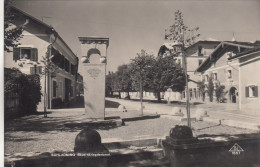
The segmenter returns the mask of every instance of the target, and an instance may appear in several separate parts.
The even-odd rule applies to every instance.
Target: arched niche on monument
[[[101,55],[101,52],[96,48],[92,48],[88,50],[87,55],[88,56],[83,56],[82,61],[82,63],[88,63],[93,64],[106,63],[106,57]]]

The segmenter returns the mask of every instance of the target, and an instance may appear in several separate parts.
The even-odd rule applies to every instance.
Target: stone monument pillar
[[[107,49],[109,45],[109,38],[89,37],[79,37],[79,41],[81,42],[81,52],[82,56],[81,60],[82,66],[82,70],[84,90],[84,94],[85,112],[87,118],[96,120],[100,119],[104,120],[105,114],[105,83],[106,67]]]

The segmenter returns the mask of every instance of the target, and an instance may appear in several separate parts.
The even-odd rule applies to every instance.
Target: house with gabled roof
[[[190,100],[195,101],[201,98],[201,95],[198,86],[198,84],[201,80],[201,76],[197,75],[194,74],[195,71],[204,60],[212,53],[215,48],[219,45],[220,41],[212,39],[209,39],[205,40],[200,40],[185,49],[187,65],[187,73],[189,77],[188,88],[189,86],[189,93]],[[166,42],[160,47],[159,51],[158,56],[169,55],[174,54],[175,61],[182,66],[183,65],[182,58],[181,51],[180,45],[176,43]],[[186,97],[186,91],[183,91],[181,95],[180,96],[178,92],[173,92],[169,95],[167,96],[171,96],[170,99],[175,100],[180,100]],[[165,94],[169,94],[167,91]]]
[[[41,80],[42,94],[44,94],[44,88],[45,82],[47,87],[46,108],[52,108],[59,107],[61,103],[65,104],[69,104],[75,98],[77,73],[78,69],[78,58],[67,44],[53,27],[15,7],[10,7],[14,15],[14,19],[12,22],[13,26],[18,26],[22,24],[26,21],[27,23],[22,34],[23,36],[19,41],[19,46],[12,48],[12,53],[5,52],[4,63],[5,68],[18,68],[22,72],[26,74],[38,74],[41,76]],[[41,75],[44,68],[45,67],[43,61],[45,56],[49,47],[49,56],[50,60],[56,65],[57,69],[53,73],[46,76],[46,83],[45,81],[45,77]],[[41,102],[38,106],[38,110],[42,110],[44,107],[44,101],[42,96]]]
[[[239,110],[243,112],[254,114],[259,114],[260,108],[259,88],[260,84],[260,75],[258,71],[260,71],[260,44],[259,46],[255,46],[255,48],[245,50],[244,52],[239,53],[232,57],[228,58],[228,61],[238,61],[239,81],[239,86],[238,88],[240,93],[238,94],[239,98]],[[255,43],[256,45],[259,41]]]
[[[217,85],[221,85],[225,86],[224,95],[227,102],[232,103],[238,103],[239,99],[239,63],[237,59],[231,60],[228,59],[234,56],[243,52],[249,49],[253,49],[256,45],[253,43],[246,42],[228,41],[224,41],[222,42],[221,42],[209,56],[209,57],[204,60],[196,70],[195,73],[202,76],[202,80],[207,84],[208,84],[209,78],[212,77],[214,86],[214,89],[216,89]],[[206,94],[206,98],[208,98],[207,92]]]

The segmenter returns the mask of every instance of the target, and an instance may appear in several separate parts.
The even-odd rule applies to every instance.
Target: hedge
[[[8,68],[4,68],[4,94],[6,98],[9,94],[18,94],[19,98],[19,115],[26,115],[34,113],[37,111],[37,106],[41,100],[42,92],[41,94],[40,76],[36,74],[30,75],[28,75],[24,74],[17,69],[13,68],[12,69]],[[4,111],[7,112],[9,111]]]

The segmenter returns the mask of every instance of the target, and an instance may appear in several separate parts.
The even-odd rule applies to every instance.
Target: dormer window
[[[232,52],[228,52],[227,55],[227,60],[232,57],[233,53]]]

